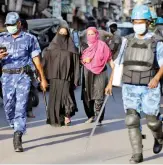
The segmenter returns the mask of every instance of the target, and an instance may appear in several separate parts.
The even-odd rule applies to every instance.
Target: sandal
[[[90,118],[84,123],[88,124],[89,123],[93,123],[95,118],[96,117],[92,117]]]
[[[65,122],[65,126],[70,126],[71,122],[71,119],[67,117],[65,117],[65,121],[63,122]]]

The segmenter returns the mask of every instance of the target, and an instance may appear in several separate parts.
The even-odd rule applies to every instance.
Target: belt
[[[12,74],[16,74],[27,73],[28,71],[29,70],[25,67],[21,68],[15,69],[2,69],[2,73]]]

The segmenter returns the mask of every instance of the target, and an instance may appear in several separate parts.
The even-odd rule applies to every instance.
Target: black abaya
[[[79,57],[76,53],[76,51],[73,43],[70,37],[64,36],[57,34],[57,36],[55,37],[50,45],[45,52],[45,55],[43,59],[43,65],[45,69],[45,73],[47,77],[50,81],[50,91],[48,107],[48,111],[51,125],[64,125],[64,117],[71,117],[76,114],[77,108],[73,89],[74,85],[79,85],[80,77]]]

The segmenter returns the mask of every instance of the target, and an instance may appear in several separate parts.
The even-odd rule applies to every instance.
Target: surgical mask
[[[147,29],[146,26],[146,24],[135,24],[133,27],[134,30],[136,34],[141,35],[145,33]]]
[[[8,26],[6,27],[8,32],[13,35],[14,34],[18,32],[18,30],[17,25],[13,25],[15,26]]]

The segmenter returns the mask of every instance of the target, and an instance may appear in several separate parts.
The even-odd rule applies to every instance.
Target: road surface
[[[131,148],[129,143],[127,134],[127,130],[124,124],[124,113],[122,104],[121,93],[121,89],[115,88],[113,89],[115,100],[113,98],[109,98],[106,108],[105,120],[102,127],[97,127],[95,134],[91,140],[90,145],[87,152],[85,152],[85,146],[92,128],[94,124],[85,124],[86,118],[81,100],[80,99],[80,88],[75,90],[75,92],[79,111],[73,119],[72,126],[68,127],[57,128],[46,125],[45,120],[45,111],[42,94],[40,92],[40,103],[38,107],[34,109],[35,119],[28,119],[28,129],[26,134],[23,138],[23,146],[25,151],[22,153],[15,153],[13,149],[12,142],[13,131],[8,127],[3,110],[2,102],[0,99],[0,163],[4,164],[19,163],[25,164],[26,163],[31,163],[35,164],[38,163],[42,164],[61,163],[74,163],[89,163],[96,164],[94,163],[107,164],[127,164],[131,156]],[[144,164],[158,164],[163,162],[163,152],[158,155],[154,155],[152,152],[153,143],[153,139],[149,129],[146,127],[144,119],[142,120],[143,128],[143,133],[147,134],[147,139],[143,141],[144,145]]]

